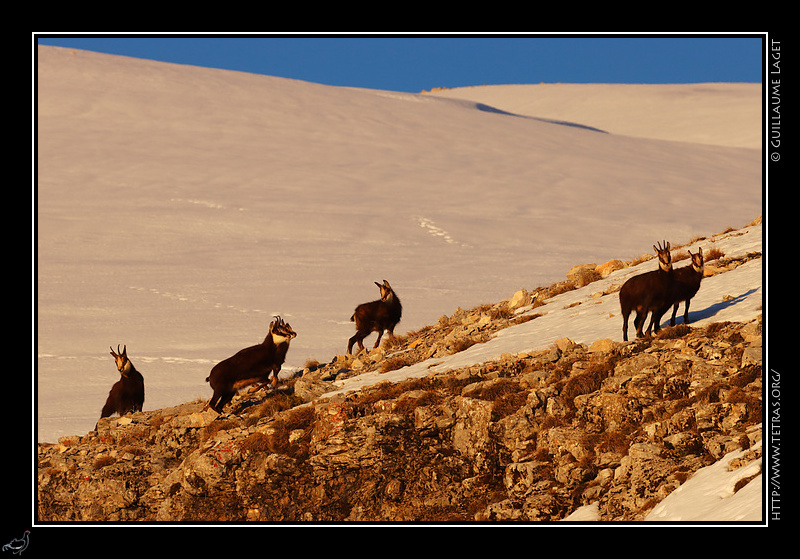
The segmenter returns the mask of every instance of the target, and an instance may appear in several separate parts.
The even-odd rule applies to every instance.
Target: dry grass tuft
[[[232,419],[214,420],[204,428],[200,438],[202,443],[212,438],[220,431],[228,430],[238,426],[238,422]]]
[[[726,403],[742,403],[746,405],[747,413],[747,422],[755,424],[761,421],[763,410],[763,403],[761,399],[750,395],[740,388],[735,386],[727,393],[725,400]]]
[[[303,407],[291,410],[279,416],[269,424],[267,430],[257,432],[250,435],[240,445],[241,450],[260,453],[276,453],[283,454],[296,459],[304,459],[308,457],[309,448],[308,443],[316,417],[314,409],[310,407]],[[290,442],[290,435],[296,431],[304,431],[294,442]]]
[[[561,390],[561,395],[564,401],[570,408],[575,408],[574,399],[578,396],[596,391],[600,389],[604,380],[608,377],[613,374],[615,365],[620,359],[619,355],[611,353],[589,363],[585,371],[575,374],[569,375],[563,383],[563,387]],[[566,370],[563,376],[567,376]]]
[[[514,316],[514,312],[506,306],[500,306],[491,308],[487,313],[491,320],[495,321],[502,320],[511,320]]]
[[[316,415],[313,407],[309,406],[304,406],[302,407],[295,408],[285,414],[285,420],[288,428],[292,430],[303,429],[307,429],[313,426],[316,419]]]
[[[257,420],[274,417],[278,413],[288,410],[302,403],[300,399],[292,394],[279,392],[267,398],[258,406],[254,410],[249,416]]]
[[[458,339],[454,342],[449,351],[451,355],[452,354],[458,353],[466,350],[467,349],[480,342],[479,338],[467,336]]]
[[[116,463],[116,459],[109,455],[101,455],[96,458],[93,463],[93,468],[97,470]]]
[[[531,314],[525,314],[518,316],[512,319],[512,323],[516,325],[525,323],[536,318],[543,316],[543,313],[535,313]]]
[[[240,445],[241,451],[260,453],[267,452],[271,452],[272,446],[270,442],[270,436],[264,433],[256,432],[247,437]]]
[[[518,391],[503,394],[493,401],[492,411],[495,421],[512,415],[525,405],[527,401],[528,391]]]
[[[429,390],[420,396],[414,397],[403,397],[399,398],[394,408],[394,413],[406,416],[412,414],[417,407],[433,405],[440,402],[442,398],[435,390]]]
[[[730,323],[728,322],[716,322],[710,324],[706,326],[705,331],[705,336],[710,338],[714,337],[721,331],[728,327]]]
[[[626,455],[636,433],[634,429],[630,427],[629,428],[620,430],[607,430],[602,433],[596,447],[596,449],[602,452],[610,452],[622,455]]]
[[[675,252],[672,256],[672,259],[673,265],[677,262],[688,259],[690,257],[687,251],[681,251],[683,250]]]
[[[402,354],[400,355],[395,355],[382,360],[379,366],[379,370],[381,373],[385,373],[399,369],[413,364],[416,362],[410,354]]]
[[[409,335],[393,335],[387,334],[384,338],[381,344],[381,348],[385,351],[390,351],[402,347],[408,343],[409,339]]]
[[[761,475],[761,471],[748,477],[743,478],[737,481],[734,486],[733,492],[735,493],[744,487],[751,481],[760,475]]]
[[[590,371],[586,371],[572,376],[568,378],[562,390],[561,394],[566,404],[572,404],[575,397],[593,392],[599,390],[606,375],[601,375]]]
[[[656,337],[658,339],[675,339],[683,337],[691,333],[691,329],[688,325],[680,324],[673,327],[669,326],[662,328],[659,332]]]
[[[310,359],[305,362],[304,367],[304,368],[312,370],[316,370],[318,368],[323,365],[317,360],[315,359]]]

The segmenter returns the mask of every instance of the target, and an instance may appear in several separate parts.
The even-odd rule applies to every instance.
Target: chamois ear
[[[391,287],[388,281],[384,279],[383,282],[385,287],[389,289],[391,289]]]
[[[376,282],[374,282],[376,286],[379,286],[377,287],[381,288],[383,287],[380,283]]]

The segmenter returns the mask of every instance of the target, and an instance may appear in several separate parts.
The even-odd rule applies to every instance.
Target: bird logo
[[[19,555],[28,547],[29,541],[29,537],[30,531],[26,530],[23,535],[23,537],[18,539],[16,538],[2,547],[2,551],[10,551],[15,554]]]

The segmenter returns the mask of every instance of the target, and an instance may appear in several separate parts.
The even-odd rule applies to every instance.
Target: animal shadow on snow
[[[704,319],[710,318],[722,311],[732,306],[742,302],[749,296],[757,291],[757,288],[754,288],[732,299],[719,302],[702,309],[695,311],[690,311],[689,316],[691,324]],[[679,318],[676,322],[677,325],[683,322]],[[667,320],[667,324],[669,324],[668,319]]]

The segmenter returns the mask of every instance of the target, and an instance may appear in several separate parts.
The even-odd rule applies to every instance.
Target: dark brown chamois
[[[659,314],[656,320],[652,320],[647,332],[648,336],[654,324],[656,333],[660,329],[658,322],[667,308],[670,288],[674,280],[674,274],[670,252],[670,244],[666,241],[663,246],[652,246],[658,256],[659,264],[658,269],[635,276],[627,280],[620,289],[619,296],[623,321],[623,340],[628,341],[627,330],[629,316],[632,311],[636,311],[634,322],[637,337],[643,337],[642,329],[649,313]]]
[[[120,354],[118,345],[117,354],[112,347],[110,353],[114,358],[121,377],[112,387],[101,413],[101,418],[109,417],[115,413],[121,415],[142,410],[144,399],[144,380],[142,375],[136,370],[126,354],[126,345]]]
[[[373,332],[379,333],[373,349],[379,346],[384,330],[388,331],[391,337],[395,327],[401,318],[402,308],[399,298],[385,279],[382,284],[374,282],[380,288],[381,299],[358,305],[350,320],[355,322],[356,334],[349,339],[347,353],[351,355],[353,346],[356,342],[361,350],[364,350],[363,339]]]
[[[688,251],[691,258],[691,265],[680,268],[674,270],[674,282],[672,286],[670,299],[673,306],[673,310],[670,322],[670,326],[675,326],[676,316],[680,302],[685,302],[684,324],[689,324],[689,319],[688,314],[690,301],[697,293],[704,275],[704,257],[702,252],[702,248],[699,248],[698,253],[694,254]],[[668,309],[669,305],[662,312],[662,316]]]
[[[214,366],[206,380],[210,385],[214,392],[209,404],[211,408],[220,413],[231,400],[238,390],[252,384],[266,382],[273,375],[272,384],[276,387],[278,380],[278,374],[284,361],[291,340],[297,335],[288,323],[278,316],[270,325],[268,333],[263,342],[257,345],[245,348]]]

